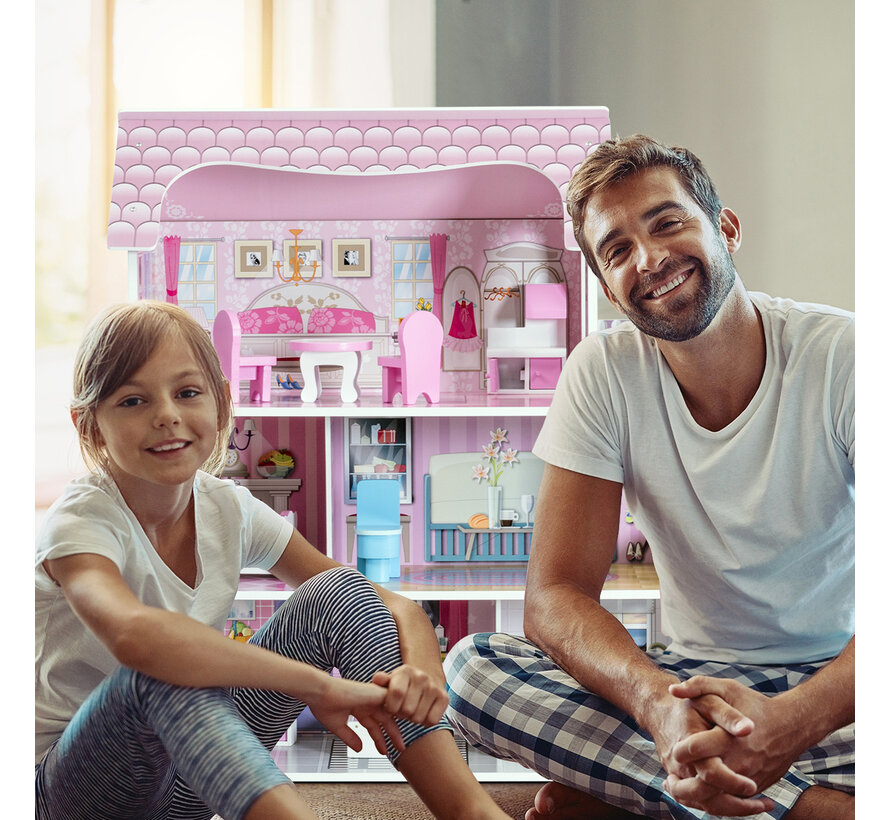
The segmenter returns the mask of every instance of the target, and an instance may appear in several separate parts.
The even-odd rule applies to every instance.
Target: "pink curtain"
[[[164,246],[165,279],[166,283],[166,302],[173,304],[178,304],[177,295],[179,274],[180,240],[180,236],[165,236],[163,240]]]
[[[434,290],[433,313],[443,323],[443,309],[442,300],[446,271],[446,248],[447,236],[443,234],[431,234],[429,238],[431,259],[431,266]]]

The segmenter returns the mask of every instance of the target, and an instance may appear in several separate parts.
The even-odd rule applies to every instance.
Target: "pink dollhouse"
[[[474,621],[473,607],[494,602],[496,628],[516,628],[533,528],[533,503],[543,466],[531,453],[567,354],[596,324],[595,299],[563,202],[574,169],[611,133],[607,108],[578,108],[380,110],[121,112],[119,118],[108,232],[108,247],[127,250],[131,297],[178,302],[212,334],[233,386],[239,429],[256,432],[233,437],[231,476],[293,518],[308,540],[340,562],[356,564],[357,485],[381,477],[399,484],[399,514],[389,530],[400,533],[402,577],[390,583],[412,598],[440,601],[442,622],[454,640]],[[502,474],[496,497],[508,523],[493,522],[489,481],[473,481],[474,467],[494,430],[519,455]],[[239,596],[252,618],[288,593],[246,578]],[[262,455],[286,448],[296,462],[292,477],[261,478],[255,468]],[[434,350],[412,351],[412,325],[436,328]],[[644,578],[637,597],[651,610],[658,591]],[[422,361],[425,378],[421,390],[406,369],[408,360]],[[621,535],[629,542],[646,540],[627,521]],[[430,322],[403,322],[418,311],[431,313]],[[633,560],[634,551],[618,544],[618,561]],[[469,526],[488,510],[487,526]]]
[[[415,428],[401,481],[428,473],[431,454],[466,451],[469,461],[492,426],[509,427],[515,449],[530,451],[566,355],[596,322],[588,307],[588,281],[563,203],[573,170],[611,131],[606,107],[348,111],[237,111],[121,112],[119,118],[108,232],[108,247],[127,250],[132,296],[178,302],[216,335],[232,324],[226,356],[242,380],[237,387],[239,417],[254,419],[260,429],[242,460],[252,468],[264,451],[286,446],[298,456],[298,474],[328,475],[326,484],[307,480],[288,502],[309,539],[344,560],[345,521],[352,508],[348,431],[354,417],[406,418]],[[420,308],[433,313],[443,328],[438,401],[384,401],[383,363],[397,361],[399,322]],[[411,561],[426,560],[422,491],[418,480],[402,493],[403,513],[410,516]],[[508,484],[504,505],[517,506]],[[263,367],[237,367],[238,357]]]

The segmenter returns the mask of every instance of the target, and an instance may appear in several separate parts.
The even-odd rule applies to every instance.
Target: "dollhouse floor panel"
[[[459,416],[468,417],[503,416],[545,416],[552,400],[552,393],[537,395],[526,393],[442,393],[439,404],[429,405],[423,398],[415,405],[402,405],[398,396],[394,404],[384,404],[381,393],[362,389],[357,400],[351,404],[341,401],[339,389],[324,388],[315,402],[303,402],[299,396],[289,395],[293,391],[273,390],[270,402],[248,402],[247,391],[242,391],[241,400],[235,407],[236,416],[270,417],[289,416],[316,417],[388,417]]]
[[[401,576],[382,585],[413,600],[523,600],[525,590],[527,565],[523,563],[511,564],[486,564],[470,562],[466,564],[424,564],[403,566]],[[659,582],[654,566],[647,563],[614,563],[610,567],[603,590],[602,599],[622,600],[643,599],[656,600],[660,598]],[[238,599],[287,599],[292,591],[286,584],[267,574],[244,574],[241,578],[237,595]]]
[[[360,758],[348,756],[345,744],[331,734],[324,732],[306,732],[301,734],[292,746],[277,746],[272,753],[273,759],[282,771],[294,782],[352,781],[369,782],[404,782],[404,778],[387,760],[376,757]],[[540,776],[513,762],[498,760],[469,747],[462,738],[456,738],[457,746],[480,782],[502,782],[541,781]]]

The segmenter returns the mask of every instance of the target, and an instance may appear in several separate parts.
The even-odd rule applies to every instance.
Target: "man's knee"
[[[461,715],[478,715],[482,702],[499,686],[502,675],[495,665],[497,653],[491,642],[494,633],[478,633],[466,636],[456,643],[445,658],[444,665],[450,703],[447,714],[450,720],[459,720]]]

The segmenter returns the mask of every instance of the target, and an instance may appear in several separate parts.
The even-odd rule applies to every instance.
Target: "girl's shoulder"
[[[89,474],[68,484],[59,499],[50,507],[38,533],[36,544],[37,561],[41,561],[46,557],[85,551],[105,554],[109,549],[116,554],[119,550],[117,545],[131,536],[134,524],[114,481],[101,474]]]
[[[65,488],[62,494],[51,506],[47,514],[47,521],[61,515],[89,515],[103,508],[121,508],[124,504],[123,499],[114,481],[103,473],[91,473],[71,481]]]

